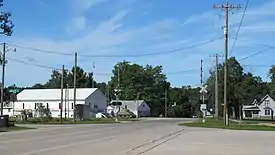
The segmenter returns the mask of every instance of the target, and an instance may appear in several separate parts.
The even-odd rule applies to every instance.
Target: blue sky
[[[14,33],[11,37],[1,36],[1,40],[14,45],[19,45],[41,49],[70,53],[77,52],[81,55],[125,55],[149,53],[163,52],[186,47],[218,38],[223,36],[224,11],[217,9],[213,9],[213,4],[222,4],[226,0],[209,0],[205,1],[193,0],[92,0],[30,0],[26,1],[10,0],[5,0],[2,11],[12,11],[12,19],[15,25]],[[87,71],[92,71],[92,64],[95,63],[95,80],[108,82],[113,67],[117,62],[125,60],[140,64],[162,65],[169,81],[175,86],[190,85],[199,86],[199,77],[200,59],[204,59],[204,81],[209,69],[213,68],[215,58],[208,56],[216,53],[223,54],[223,38],[214,42],[186,50],[178,52],[140,57],[124,58],[79,57],[79,65]],[[246,15],[234,50],[231,55],[239,59],[265,49],[265,45],[274,46],[275,22],[275,1],[269,0],[250,0]],[[38,83],[45,83],[49,78],[51,73],[50,69],[27,65],[10,60],[7,65],[6,74],[6,85],[16,84],[22,86],[28,86]],[[59,68],[64,64],[66,68],[71,68],[74,60],[73,56],[56,55],[38,52],[18,47],[16,53],[9,52],[6,57],[33,63]],[[266,80],[269,66],[275,58],[272,50],[271,50],[239,62],[244,65],[245,71],[250,71]],[[231,10],[230,17],[230,47],[235,36],[244,8],[237,10]],[[247,0],[230,0],[230,4],[240,4],[244,7]],[[173,73],[197,68],[197,71],[173,74]]]

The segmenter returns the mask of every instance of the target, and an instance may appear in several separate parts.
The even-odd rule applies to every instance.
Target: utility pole
[[[67,93],[68,90],[66,86],[65,91],[65,102],[63,103],[65,103],[64,107],[65,113],[65,121],[67,118],[67,95],[68,91]]]
[[[92,76],[92,88],[94,88],[94,81],[95,83],[94,78],[94,74],[95,70],[94,72],[95,68],[94,62],[93,61],[93,65]]]
[[[203,85],[203,61],[201,58],[200,65],[200,78],[201,88],[205,87]],[[202,91],[201,94],[202,104],[205,105],[205,100],[204,93],[206,92]],[[206,112],[207,111],[203,111],[203,118],[205,118]]]
[[[62,125],[62,121],[63,117],[62,118],[63,112],[63,90],[64,76],[64,65],[62,65],[61,78],[61,96],[60,111],[60,117],[61,119],[60,120]]]
[[[203,87],[203,61],[201,58],[200,67],[200,79],[201,87]],[[205,103],[204,92],[203,90],[202,95],[202,99],[203,105]]]
[[[6,60],[6,54],[9,50],[10,52],[10,49],[7,49],[7,45],[4,41],[3,45],[3,49],[1,58],[0,62],[1,60],[2,70],[2,75],[1,90],[1,107],[0,114],[3,115],[4,101],[4,90],[5,74],[5,64],[7,63]],[[11,49],[15,52],[16,52],[16,49],[15,48]]]
[[[219,96],[218,83],[218,62],[219,64],[218,60],[220,56],[219,54],[216,54],[214,55],[215,59],[215,65],[216,63],[215,70],[215,118],[218,119],[219,117],[219,102],[218,104],[219,100]],[[210,57],[212,57],[211,55]]]
[[[6,44],[4,41],[3,45],[2,58],[1,64],[2,62],[2,75],[1,90],[1,115],[3,115],[3,110],[4,96],[4,85],[5,71],[5,67],[6,59],[5,61],[6,49]]]
[[[237,6],[229,5],[228,0],[227,0],[225,5],[217,6],[214,3],[214,8],[220,8],[225,10],[225,24],[224,29],[225,43],[224,41],[225,47],[225,56],[224,73],[224,103],[225,125],[228,126],[229,124],[228,106],[227,97],[228,90],[227,89],[227,75],[228,77],[227,69],[228,51],[228,15],[230,10],[237,8],[241,8],[241,6],[239,5]]]
[[[70,112],[70,95],[69,97],[70,91],[69,84],[66,85],[67,89],[67,95],[66,93],[67,97],[66,95],[67,99],[67,109],[68,117],[66,118],[70,118],[70,114],[69,116]]]
[[[75,53],[75,58],[74,73],[74,93],[73,108],[73,122],[75,122],[76,116],[76,109],[75,111],[76,105],[76,73],[77,75],[76,71],[77,73],[76,67],[77,69],[77,53]]]
[[[167,112],[168,114],[167,109],[167,99],[168,101],[167,96],[168,96],[167,93],[167,89],[165,89],[165,117],[167,117]]]

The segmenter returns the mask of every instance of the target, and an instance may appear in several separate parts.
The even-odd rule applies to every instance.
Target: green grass
[[[0,128],[0,132],[4,132],[17,131],[23,130],[36,129],[34,128],[25,127],[19,126],[12,126],[14,127]]]
[[[229,122],[229,126],[225,126],[223,120],[208,119],[203,123],[201,119],[193,122],[183,123],[178,124],[182,126],[193,127],[211,128],[227,129],[236,130],[250,130],[267,131],[275,131],[275,127],[262,125],[252,125],[245,122],[240,123],[231,121]]]

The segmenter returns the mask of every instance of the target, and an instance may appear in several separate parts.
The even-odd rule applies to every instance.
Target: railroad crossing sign
[[[207,88],[208,85],[203,86],[199,87],[202,89],[198,92],[203,93],[207,93],[208,92],[206,88]]]

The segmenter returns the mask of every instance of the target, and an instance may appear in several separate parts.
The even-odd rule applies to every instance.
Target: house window
[[[61,103],[59,103],[59,109],[61,109]]]
[[[270,100],[265,100],[265,106],[268,107],[270,106]]]
[[[48,110],[49,108],[49,104],[47,102],[46,107]]]
[[[35,103],[35,108],[33,109],[37,109],[37,103]]]
[[[125,105],[125,109],[127,109],[127,105]]]
[[[269,110],[271,109],[266,109],[265,111],[265,115],[269,116],[271,111]]]
[[[25,109],[25,106],[23,102],[22,108]]]
[[[74,103],[71,103],[71,109],[74,109]]]
[[[11,109],[8,109],[8,112],[11,112]]]
[[[96,105],[94,105],[94,109],[97,109],[99,107]]]

